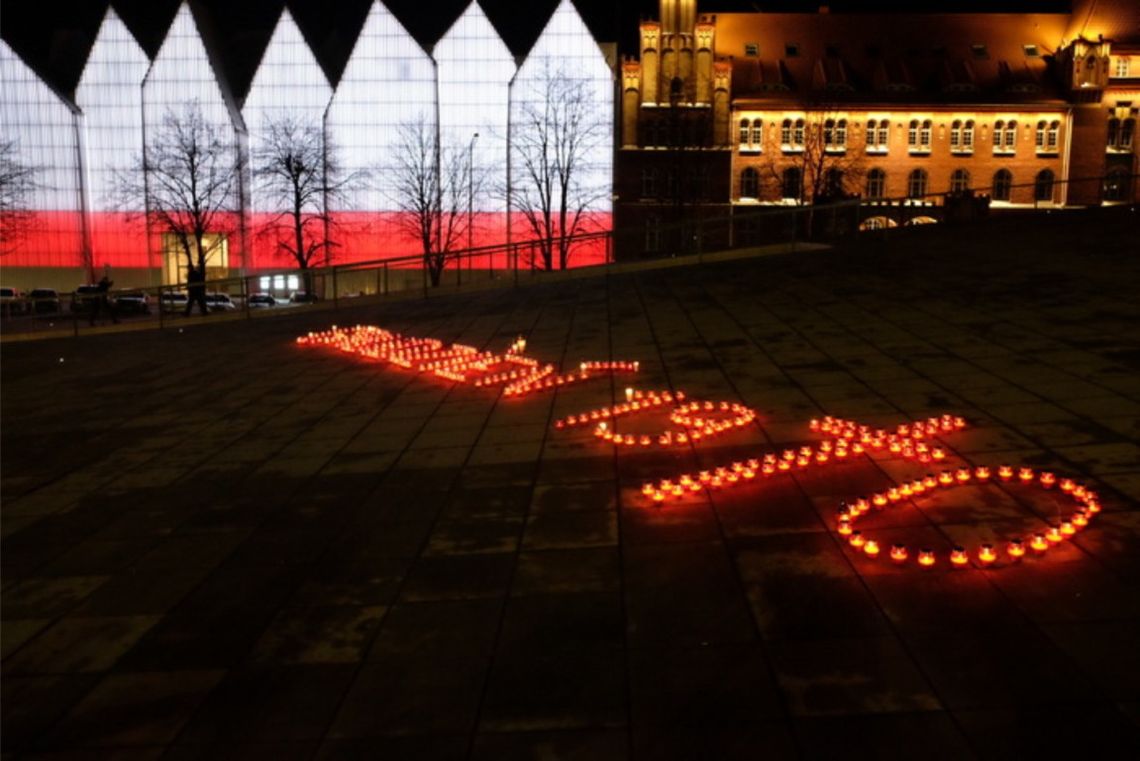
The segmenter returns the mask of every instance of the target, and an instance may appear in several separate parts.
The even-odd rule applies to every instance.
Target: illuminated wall
[[[425,129],[436,130],[436,73],[431,58],[385,6],[377,1],[372,5],[329,106],[325,119],[326,139],[338,146],[340,159],[346,173],[368,173],[368,181],[361,181],[348,200],[329,210],[336,220],[343,250],[354,260],[367,260],[417,252],[416,243],[401,233],[395,220],[398,206],[393,178],[401,125],[423,125]]]
[[[472,242],[476,245],[505,241],[505,202],[503,191],[506,185],[507,141],[510,83],[516,71],[514,58],[478,4],[473,0],[433,49],[438,78],[440,139],[442,145],[461,151],[471,150],[473,175],[481,187],[472,196],[474,218]]]
[[[75,93],[76,103],[83,112],[82,120],[85,149],[85,176],[93,264],[98,268],[105,264],[121,267],[150,267],[147,249],[145,223],[141,218],[130,218],[117,198],[116,177],[136,166],[143,148],[142,111],[142,82],[151,63],[128,29],[112,9],[108,9],[95,40]]]
[[[249,238],[250,266],[256,268],[295,267],[295,260],[286,253],[281,255],[277,242],[277,231],[273,230],[274,211],[282,208],[281,200],[270,194],[265,181],[251,175],[267,143],[267,131],[272,128],[283,129],[286,124],[296,124],[296,134],[305,134],[309,129],[323,152],[323,117],[332,95],[332,89],[289,11],[284,9],[256,72],[242,107],[242,116],[247,130],[250,162]],[[310,210],[320,213],[321,207]]]
[[[196,104],[205,121],[215,126],[234,146],[234,166],[238,166],[239,144],[237,132],[242,126],[240,116],[227,92],[222,89],[199,33],[195,20],[188,4],[183,3],[179,8],[145,79],[142,91],[144,125],[149,162],[156,138],[162,133],[164,120],[169,113],[179,117]],[[224,276],[227,270],[241,266],[243,226],[240,221],[242,202],[239,193],[234,193],[230,207],[234,216],[219,221],[227,242],[206,261],[210,276]],[[150,247],[153,255],[163,262],[164,279],[182,281],[184,274],[174,273],[168,259],[169,249],[160,231],[152,230]]]
[[[614,98],[612,71],[597,43],[570,0],[561,0],[542,32],[520,67],[511,88],[511,184],[514,189],[511,215],[512,239],[525,240],[533,236],[518,211],[519,202],[518,184],[525,181],[521,167],[523,145],[528,142],[527,113],[545,107],[550,81],[561,79],[580,84],[591,107],[585,118],[592,126],[573,192],[574,200],[587,203],[590,230],[608,229],[611,223]],[[599,249],[574,252],[569,264],[573,266],[596,262],[605,254]]]
[[[0,139],[13,145],[11,158],[17,165],[31,170],[32,186],[19,207],[31,213],[10,216],[11,232],[1,243],[4,267],[80,267],[85,265],[85,254],[78,114],[23,62],[6,43],[0,40]]]

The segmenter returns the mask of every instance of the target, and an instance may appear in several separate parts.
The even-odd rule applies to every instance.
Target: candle
[[[918,557],[918,563],[924,567],[932,567],[935,563],[935,558],[933,550],[927,549],[920,549]]]

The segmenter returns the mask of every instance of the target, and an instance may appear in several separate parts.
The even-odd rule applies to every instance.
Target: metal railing
[[[121,289],[109,292],[92,315],[97,297],[91,294],[61,294],[59,299],[8,299],[0,307],[3,334],[81,334],[92,328],[147,323],[161,328],[198,321],[249,319],[300,309],[338,309],[343,306],[491,287],[511,287],[545,279],[560,271],[546,269],[542,240],[530,240],[447,252],[438,256],[438,281],[434,283],[423,254],[367,260],[312,268],[285,268],[210,280],[203,284],[208,298],[208,317],[200,316],[200,308],[189,314],[189,283]],[[990,203],[994,187],[968,188],[965,192],[882,199],[851,198],[818,205],[764,204],[736,204],[727,213],[684,219],[653,227],[635,226],[584,234],[568,239],[572,270],[589,270],[573,266],[587,258],[593,267],[695,255],[698,263],[705,254],[753,249],[792,250],[805,241],[836,242],[872,230],[883,231],[931,220],[942,222],[967,221],[997,210]],[[1053,181],[1051,198],[1061,198],[1060,187],[1094,183],[1101,188],[1107,177]],[[1110,179],[1129,181],[1128,194],[1139,176],[1116,174]],[[1018,189],[1037,188],[1037,182],[1009,186],[1011,195]]]

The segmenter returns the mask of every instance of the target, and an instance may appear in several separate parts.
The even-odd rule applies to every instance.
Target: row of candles
[[[334,325],[329,330],[309,333],[296,339],[299,345],[328,347],[369,359],[382,361],[457,382],[481,387],[503,385],[504,396],[521,396],[529,393],[561,387],[613,372],[638,372],[639,362],[582,362],[577,371],[565,374],[557,373],[553,365],[541,363],[525,354],[526,340],[520,336],[503,353],[497,354],[461,344],[446,345],[437,339],[406,336],[371,325],[356,325],[346,329]]]
[[[297,344],[329,347],[479,387],[503,384],[504,396],[520,396],[536,391],[557,388],[617,372],[638,372],[639,362],[581,362],[576,372],[558,374],[553,367],[525,355],[526,341],[520,337],[501,355],[458,344],[447,346],[437,339],[409,337],[373,326],[358,325],[299,336]],[[817,445],[789,449],[644,484],[641,493],[654,504],[707,490],[720,490],[795,470],[824,466],[870,452],[886,452],[923,464],[945,461],[946,451],[928,440],[966,428],[964,418],[944,415],[899,425],[892,431],[830,416],[809,421],[810,430],[828,437]],[[975,483],[1002,482],[1036,486],[1048,490],[1055,486],[1077,504],[1069,518],[1024,538],[1015,536],[1000,544],[982,543],[972,553],[963,546],[954,546],[947,557],[952,568],[969,565],[972,561],[985,568],[1004,558],[1014,562],[1029,553],[1042,554],[1079,532],[1102,509],[1096,492],[1068,478],[1059,479],[1053,472],[1002,464],[993,471],[987,466],[962,467],[914,479],[839,506],[836,531],[867,558],[887,557],[896,564],[908,564],[913,552],[904,544],[892,544],[886,552],[879,542],[854,527],[857,520],[868,513],[931,491]],[[683,446],[748,426],[758,417],[755,410],[739,403],[688,400],[683,391],[643,391],[625,388],[625,402],[566,416],[554,422],[556,430],[590,427],[595,436],[618,447]],[[668,408],[670,422],[679,427],[655,435],[619,433],[613,422],[619,418]],[[918,567],[929,568],[939,563],[936,551],[923,546],[913,556]]]
[[[951,567],[965,567],[973,560],[981,567],[990,567],[1004,556],[1009,561],[1017,561],[1031,551],[1037,555],[1043,555],[1051,548],[1070,538],[1089,524],[1092,517],[1101,511],[1098,493],[1069,478],[1059,479],[1051,471],[1035,471],[1032,467],[1000,465],[996,473],[998,481],[1039,487],[1048,490],[1056,487],[1076,503],[1076,509],[1068,518],[1030,535],[1028,541],[1022,537],[1013,537],[1002,543],[981,543],[972,554],[965,546],[957,545],[950,550],[948,558]],[[861,497],[853,503],[841,503],[838,509],[837,531],[854,548],[870,559],[883,555],[879,542],[866,536],[854,527],[855,521],[873,509],[880,509],[904,499],[930,491],[977,483],[990,483],[994,475],[988,466],[942,471],[937,477],[931,474],[875,494],[869,498]],[[886,556],[896,564],[906,564],[911,557],[911,551],[905,544],[891,544]],[[935,550],[925,547],[918,550],[915,560],[920,567],[929,568],[939,563]]]

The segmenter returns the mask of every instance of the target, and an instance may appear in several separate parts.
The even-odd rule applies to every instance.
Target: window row
[[[828,119],[817,125],[808,125],[803,118],[786,118],[781,122],[779,137],[781,148],[786,151],[804,150],[814,128],[820,136],[820,145],[828,152],[844,152],[848,144],[848,121],[844,119]],[[909,122],[907,130],[907,145],[909,153],[931,153],[933,145],[933,119],[914,119]],[[949,130],[949,148],[952,153],[973,154],[975,146],[976,124],[974,120],[953,120]],[[866,122],[865,147],[868,153],[887,153],[889,149],[891,126],[889,119],[871,119]],[[1016,152],[1018,122],[1014,120],[998,120],[993,125],[992,144],[994,154],[1012,154]],[[763,145],[763,118],[745,119],[739,121],[738,143],[741,152],[761,152]],[[1038,153],[1056,153],[1059,148],[1060,121],[1040,121],[1036,124],[1035,145]],[[1134,120],[1110,120],[1109,149],[1126,149],[1130,147],[1134,130]]]
[[[804,194],[803,171],[797,167],[789,167],[780,174],[781,198],[800,200]],[[909,172],[907,176],[906,197],[912,199],[922,199],[933,194],[929,186],[929,173],[920,167]],[[866,198],[882,200],[887,197],[887,174],[883,169],[873,167],[865,177],[864,194]],[[993,176],[990,191],[991,198],[996,201],[1011,201],[1014,175],[1007,169],[1000,169]],[[739,197],[743,199],[756,199],[760,197],[761,187],[761,174],[756,168],[748,167],[741,172]],[[845,175],[839,168],[832,168],[826,171],[818,196],[839,196],[844,194]],[[1054,173],[1047,168],[1037,173],[1034,182],[1034,201],[1050,201],[1053,197]],[[951,174],[948,191],[952,193],[962,193],[972,188],[969,170],[960,167]],[[1106,196],[1106,200],[1120,200],[1114,197]]]

